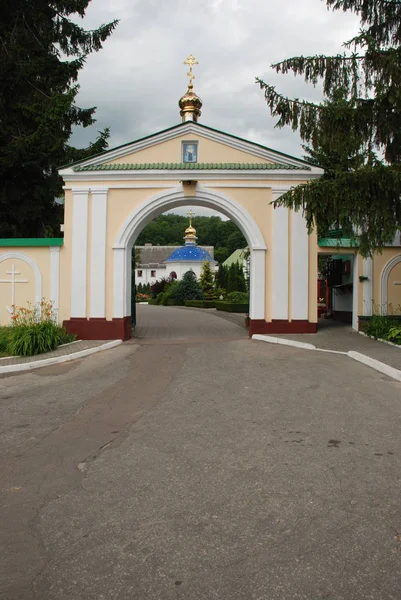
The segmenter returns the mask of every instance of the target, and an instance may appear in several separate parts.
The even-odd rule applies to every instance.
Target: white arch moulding
[[[0,263],[6,260],[10,259],[21,260],[30,266],[34,274],[35,278],[35,300],[36,304],[40,304],[42,297],[42,276],[39,267],[36,262],[30,256],[20,252],[7,252],[0,255]]]
[[[182,186],[178,186],[154,195],[139,205],[124,222],[116,238],[113,246],[114,260],[114,270],[113,293],[114,298],[113,319],[120,319],[130,315],[131,310],[130,301],[130,291],[131,253],[134,242],[144,227],[158,215],[173,208],[190,204],[194,206],[203,206],[219,211],[232,220],[239,228],[247,239],[250,251],[250,319],[265,319],[265,263],[266,245],[262,233],[254,220],[245,208],[225,194],[197,184],[195,195],[185,195]]]
[[[382,315],[387,315],[388,281],[389,276],[391,271],[397,264],[401,262],[401,254],[394,257],[387,263],[383,269],[381,276],[380,299],[380,307]]]

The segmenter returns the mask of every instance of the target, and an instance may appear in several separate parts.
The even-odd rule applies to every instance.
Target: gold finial
[[[192,54],[190,54],[184,62],[183,64],[185,65],[189,65],[189,71],[187,75],[190,79],[188,87],[191,89],[193,88],[193,84],[192,82],[195,77],[193,74],[192,69],[193,65],[195,65],[199,64],[198,62]]]
[[[191,210],[193,209],[190,209],[187,214],[188,218],[189,218],[190,226],[191,228],[192,226],[192,219],[194,215],[193,211]]]

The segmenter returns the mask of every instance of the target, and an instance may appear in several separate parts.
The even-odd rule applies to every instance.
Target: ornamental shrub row
[[[216,306],[216,302],[212,300],[188,300],[184,302],[186,307],[204,308],[206,309],[211,308],[215,308]]]
[[[222,311],[238,313],[248,313],[249,309],[249,304],[247,303],[238,303],[222,301],[216,301],[216,309]]]

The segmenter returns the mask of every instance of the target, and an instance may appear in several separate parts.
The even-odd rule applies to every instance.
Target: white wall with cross
[[[11,306],[6,306],[7,310],[11,313],[15,304],[15,285],[19,283],[28,283],[28,279],[17,279],[17,275],[21,275],[21,271],[17,271],[13,263],[10,271],[6,271],[6,275],[11,275],[11,279],[0,279],[0,283],[11,283]]]

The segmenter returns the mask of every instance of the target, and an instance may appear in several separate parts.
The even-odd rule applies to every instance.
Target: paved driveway
[[[216,312],[215,308],[206,310],[175,307],[168,307],[137,304],[137,325],[133,334],[136,340],[174,340],[201,339],[207,340],[224,339],[235,339],[247,337],[248,333],[244,326],[245,320],[245,315]]]
[[[6,600],[205,600],[321,600],[399,600],[401,579],[401,442],[400,438],[401,410],[400,384],[343,356],[311,352],[242,339],[242,329],[228,322],[227,339],[162,340],[158,343],[132,342],[84,360],[0,379],[1,432],[0,443],[2,494],[1,510],[0,597]]]

